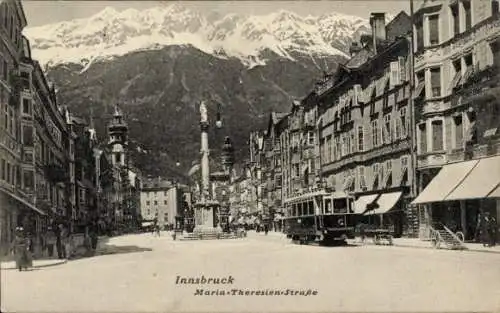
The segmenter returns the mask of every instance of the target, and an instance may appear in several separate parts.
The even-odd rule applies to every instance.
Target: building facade
[[[179,204],[182,199],[182,193],[176,184],[174,184],[170,181],[159,178],[150,178],[143,181],[140,193],[140,200],[141,216],[143,221],[148,222],[157,219],[160,226],[165,227],[169,225],[175,225],[176,221],[175,218],[180,215]]]
[[[420,194],[416,201],[420,206],[421,231],[419,235],[423,238],[431,237],[432,229],[443,225],[454,231],[461,231],[467,241],[477,239],[478,214],[487,212],[498,219],[500,215],[499,195],[492,191],[500,181],[499,170],[493,164],[500,164],[500,159],[493,157],[500,155],[500,145],[498,128],[500,124],[499,83],[500,47],[500,15],[497,1],[475,0],[471,1],[428,1],[415,12],[415,69],[417,84],[415,93],[416,102],[418,157],[417,167]],[[484,174],[483,179],[476,182],[476,192],[470,182],[482,168],[489,168]],[[455,179],[446,179],[445,175],[456,174]]]
[[[413,217],[406,209],[409,198],[409,187],[411,180],[410,162],[409,101],[409,36],[411,29],[411,20],[403,11],[386,25],[384,13],[372,13],[370,20],[372,34],[363,38],[349,61],[340,65],[335,74],[328,77],[316,88],[319,118],[319,135],[321,178],[325,183],[326,187],[355,196],[355,208],[358,214],[378,215],[372,223],[382,223],[395,228],[396,233],[402,234],[404,225],[408,225],[408,220]],[[372,211],[368,210],[368,203],[377,203],[379,209]]]

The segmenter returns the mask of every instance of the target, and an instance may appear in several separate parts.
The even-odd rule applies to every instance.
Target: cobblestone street
[[[166,233],[159,238],[148,234],[132,235],[113,238],[99,249],[100,255],[50,267],[40,268],[27,272],[2,269],[2,312],[24,311],[50,312],[93,311],[148,312],[201,311],[233,312],[238,311],[418,311],[490,311],[500,308],[499,254],[376,246],[321,247],[293,245],[281,236],[274,234],[267,236],[250,232],[248,238],[219,241],[174,241]],[[202,277],[234,277],[234,285],[176,285],[176,277]],[[287,296],[239,295],[239,291],[264,291],[268,289],[276,291],[296,290],[317,291],[317,296]],[[221,289],[226,295],[195,296],[197,289],[221,294]]]

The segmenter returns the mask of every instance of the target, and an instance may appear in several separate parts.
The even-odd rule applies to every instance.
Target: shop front
[[[412,203],[419,206],[421,211],[421,224],[429,230],[440,224],[457,234],[459,231],[466,241],[478,241],[481,222],[481,216],[490,216],[496,223],[496,229],[500,226],[498,219],[500,215],[500,195],[498,191],[500,183],[500,156],[493,156],[484,158],[445,165]],[[428,239],[428,232],[422,231],[420,235],[420,239]],[[498,236],[498,230],[495,235]]]

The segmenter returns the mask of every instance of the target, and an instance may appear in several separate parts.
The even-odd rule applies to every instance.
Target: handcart
[[[365,233],[366,237],[372,238],[375,245],[393,245],[393,237],[392,233],[389,229],[385,228],[367,228],[369,229],[365,229]]]

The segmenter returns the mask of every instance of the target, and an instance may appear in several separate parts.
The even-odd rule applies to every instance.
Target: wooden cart
[[[370,229],[366,229],[365,232],[365,236],[369,238],[372,238],[375,245],[380,245],[384,244],[389,245],[393,245],[393,238],[392,233],[389,229],[381,228],[372,228]]]

